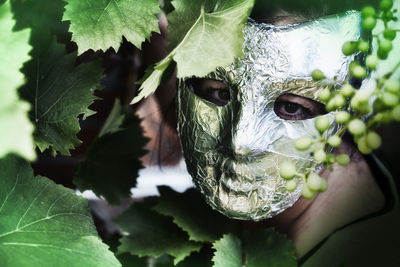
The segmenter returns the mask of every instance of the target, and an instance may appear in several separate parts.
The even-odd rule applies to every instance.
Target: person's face
[[[180,81],[178,96],[178,128],[188,169],[195,183],[212,207],[232,218],[258,220],[271,217],[293,205],[300,196],[301,186],[293,192],[287,192],[284,181],[279,174],[279,164],[288,160],[294,162],[299,170],[309,168],[314,161],[308,152],[299,152],[294,148],[293,141],[301,137],[312,137],[318,135],[314,125],[314,118],[318,115],[328,116],[333,122],[327,134],[332,136],[339,128],[333,121],[334,113],[325,114],[325,106],[317,101],[318,93],[325,85],[311,81],[311,74],[314,69],[321,69],[327,77],[342,82],[346,78],[348,65],[352,59],[344,57],[341,52],[341,46],[345,41],[358,39],[360,35],[359,27],[360,19],[356,12],[345,15],[327,18],[316,21],[280,27],[252,22],[246,27],[243,48],[244,56],[228,67],[220,69],[204,78],[193,78]]]

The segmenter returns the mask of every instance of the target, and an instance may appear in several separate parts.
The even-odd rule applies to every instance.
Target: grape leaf
[[[245,263],[246,267],[272,266],[279,267],[293,267],[297,266],[297,263],[295,255],[295,248],[292,242],[288,240],[285,236],[276,232],[271,228],[261,230],[245,231],[243,239],[243,248],[246,254]]]
[[[242,56],[243,30],[244,24],[254,4],[254,0],[235,0],[231,1],[217,0],[203,1],[181,0],[176,0],[171,2],[175,10],[168,15],[169,27],[168,38],[173,48],[168,56],[157,64],[154,68],[152,73],[142,85],[139,89],[140,93],[132,102],[133,104],[152,93],[156,90],[159,85],[162,74],[168,67],[164,65],[170,63],[172,58],[177,64],[177,77],[180,78],[192,76],[197,76],[202,77],[214,70],[219,66],[223,67],[231,63],[235,57]]]
[[[143,148],[147,141],[147,138],[143,137],[139,119],[134,115],[132,111],[124,111],[119,102],[117,100],[114,107],[104,125],[99,136],[88,150],[86,160],[80,163],[73,182],[78,186],[79,190],[83,191],[89,189],[93,190],[98,196],[102,195],[111,203],[115,204],[119,203],[120,197],[130,197],[130,189],[136,186],[136,179],[138,175],[138,170],[143,167],[139,159],[147,152]]]
[[[119,262],[101,241],[97,235],[89,210],[87,200],[79,197],[71,190],[55,184],[49,179],[42,177],[33,177],[33,172],[28,163],[13,156],[9,156],[0,161],[0,266],[67,266],[120,266]]]
[[[158,0],[105,0],[101,1],[95,0],[66,0],[67,4],[63,20],[71,20],[70,30],[72,33],[72,40],[78,44],[78,52],[81,54],[89,49],[106,51],[110,46],[117,51],[122,40],[122,36],[139,48],[145,39],[150,37],[152,31],[159,32],[158,24],[158,20],[155,14],[161,13]]]
[[[237,237],[231,234],[223,236],[220,240],[216,241],[213,245],[213,247],[216,251],[213,258],[214,267],[242,267],[242,255],[241,240]],[[259,266],[265,266],[264,264]]]
[[[15,22],[12,18],[12,13],[10,9],[10,2],[8,1],[0,7],[0,29],[2,36],[0,44],[0,53],[2,56],[0,63],[0,96],[0,131],[2,135],[0,142],[0,157],[4,157],[8,153],[13,152],[27,159],[32,160],[35,158],[35,154],[32,136],[33,130],[33,126],[28,118],[28,113],[30,106],[27,102],[19,100],[17,90],[24,82],[24,75],[19,71],[25,61],[30,60],[29,52],[32,48],[28,43],[30,34],[30,30],[26,30],[18,32],[12,32],[12,28]]]
[[[205,202],[201,195],[194,189],[188,189],[184,194],[178,193],[167,187],[158,187],[161,196],[159,202],[155,207],[155,210],[161,214],[172,217],[175,224],[177,225],[189,234],[189,239],[194,241],[207,242],[212,242],[221,237],[224,233],[228,233],[234,230],[237,225],[234,220],[229,220],[228,218],[213,210]]]
[[[233,236],[232,234],[224,235],[222,239],[215,242],[213,246],[216,250],[213,259],[215,267],[236,266],[254,267],[265,266],[286,267],[297,266],[294,245],[282,235],[270,228],[268,229],[244,231],[242,241],[237,237]]]
[[[91,62],[74,67],[76,57],[76,53],[66,54],[64,46],[56,43],[54,36],[43,30],[34,29],[32,32],[31,43],[34,48],[31,53],[33,59],[24,65],[23,70],[28,80],[27,84],[21,88],[20,94],[23,98],[31,103],[33,107],[29,115],[36,128],[34,135],[35,142],[41,151],[50,149],[54,155],[58,151],[64,155],[70,155],[69,150],[78,146],[81,142],[76,136],[80,129],[78,115],[84,114],[84,118],[95,113],[87,108],[96,98],[92,93],[97,87],[103,71],[101,67],[100,61]]]
[[[202,245],[193,241],[189,241],[186,233],[173,223],[171,218],[162,215],[152,210],[149,204],[147,202],[134,204],[131,208],[115,220],[125,234],[120,240],[121,244],[117,250],[121,253],[127,252],[141,257],[146,256],[159,257],[165,253],[175,257],[174,264],[176,264],[188,256],[194,251],[199,251]]]
[[[62,0],[11,0],[12,11],[16,20],[15,28],[16,30],[33,27],[45,27],[57,32],[62,25],[61,21],[64,10],[65,2]]]

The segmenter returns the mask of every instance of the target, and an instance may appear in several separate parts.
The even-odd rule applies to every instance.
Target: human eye
[[[229,87],[223,82],[218,80],[202,78],[192,78],[187,80],[186,81],[187,85],[191,88],[196,95],[206,100],[219,106],[223,106],[227,104],[230,100],[230,94]]]
[[[274,111],[278,117],[287,120],[302,120],[309,119],[315,117],[319,115],[326,114],[325,105],[311,99],[304,97],[292,94],[283,94],[278,97],[275,101],[274,106]]]

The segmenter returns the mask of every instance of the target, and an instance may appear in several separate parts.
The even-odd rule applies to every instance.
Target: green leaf
[[[213,258],[214,267],[242,267],[242,255],[241,240],[237,237],[231,234],[223,236],[220,240],[216,241],[213,245],[213,247],[216,251]],[[259,265],[262,266],[267,266],[265,265]]]
[[[80,163],[73,182],[78,186],[79,190],[83,191],[89,189],[93,190],[98,196],[103,196],[111,203],[115,204],[119,203],[121,197],[129,197],[131,188],[135,187],[139,169],[143,167],[139,158],[147,153],[143,148],[147,142],[147,138],[143,137],[139,119],[130,111],[124,110],[117,100],[114,107],[104,125],[98,137],[88,151],[86,160]]]
[[[90,49],[96,50],[100,49],[104,51],[111,47],[118,51],[123,36],[137,47],[140,48],[142,43],[145,39],[150,37],[152,31],[159,32],[158,24],[158,20],[155,14],[161,13],[158,0],[66,0],[67,4],[63,19],[71,21],[70,31],[72,32],[72,40],[78,44],[78,50],[80,54]]]
[[[165,253],[175,257],[174,264],[176,264],[188,256],[194,251],[199,251],[201,247],[201,243],[189,241],[186,233],[173,223],[171,218],[159,214],[155,211],[151,210],[151,206],[147,201],[144,203],[139,203],[135,204],[127,211],[117,218],[116,222],[122,230],[125,236],[120,240],[121,244],[118,249],[120,253],[127,252],[141,257],[146,256],[159,257]]]
[[[10,2],[8,1],[0,7],[0,30],[2,34],[0,45],[0,53],[2,56],[0,63],[0,85],[0,131],[2,134],[0,141],[0,158],[11,152],[13,152],[29,160],[35,159],[35,154],[32,136],[33,131],[33,127],[28,118],[28,113],[30,106],[28,103],[20,100],[17,91],[18,87],[24,83],[24,75],[19,71],[25,61],[30,60],[29,51],[32,49],[28,42],[30,34],[30,30],[26,30],[18,32],[12,32],[12,27],[15,25],[10,8]]]
[[[272,266],[277,267],[296,267],[297,263],[295,255],[295,248],[292,242],[288,240],[285,236],[274,231],[273,229],[269,228],[269,229],[246,231],[243,238],[243,248],[246,254],[245,263],[246,267]]]
[[[108,266],[120,266],[119,262],[98,237],[89,210],[87,200],[79,197],[71,190],[55,184],[49,179],[42,177],[33,177],[33,172],[28,163],[13,156],[0,160],[0,266],[61,266]]]
[[[243,235],[242,241],[237,237],[231,234],[225,236],[220,240],[215,242],[213,246],[216,251],[213,258],[214,263],[214,267],[223,267],[227,266],[232,267],[240,266],[251,267],[269,266],[280,267],[295,267],[297,264],[294,245],[282,235],[271,229],[268,229],[245,231]]]
[[[249,15],[255,0],[234,0],[230,1],[218,0],[203,1],[181,0],[176,0],[171,2],[175,10],[168,15],[169,27],[168,38],[171,43],[172,48],[169,55],[157,65],[153,73],[142,85],[139,89],[140,93],[131,103],[134,103],[154,92],[160,84],[160,78],[167,67],[163,64],[169,64],[172,58],[177,64],[177,77],[180,78],[194,76],[202,77],[213,71],[218,67],[223,67],[228,65],[233,62],[234,58],[242,55],[243,31],[244,23]]]
[[[32,104],[33,107],[29,115],[36,127],[36,131],[34,135],[35,142],[41,151],[49,149],[55,154],[57,150],[64,155],[70,155],[69,150],[78,146],[81,142],[76,136],[80,129],[78,115],[84,114],[84,118],[95,113],[87,108],[96,98],[92,93],[97,87],[103,72],[100,61],[91,62],[74,67],[76,57],[76,53],[66,54],[65,47],[57,43],[54,37],[45,31],[37,30],[32,31],[31,43],[35,49],[31,52],[32,60],[25,64],[23,70],[28,80],[27,84],[21,88],[21,96]]]
[[[175,224],[176,224],[189,234],[190,240],[202,242],[212,242],[220,238],[224,234],[233,231],[238,225],[232,220],[215,211],[205,202],[200,193],[199,193],[194,189],[188,189],[184,194],[178,193],[167,187],[159,187],[158,189],[161,195],[159,203],[155,208],[156,211],[166,216],[171,216]]]
[[[19,29],[37,27],[45,27],[52,30],[54,32],[59,32],[60,28],[62,24],[66,25],[66,22],[62,23],[61,22],[62,15],[64,11],[65,2],[62,0],[10,0],[12,9],[16,22],[15,29]]]

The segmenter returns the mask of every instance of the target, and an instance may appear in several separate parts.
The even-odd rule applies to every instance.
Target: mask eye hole
[[[187,80],[186,81],[187,85],[191,88],[196,95],[206,100],[219,106],[223,106],[229,103],[230,99],[231,100],[229,87],[223,82],[218,80],[201,78],[192,78]]]
[[[325,105],[311,99],[293,94],[283,94],[276,99],[274,105],[274,111],[278,117],[287,120],[303,120],[313,118],[319,115],[326,114]]]

